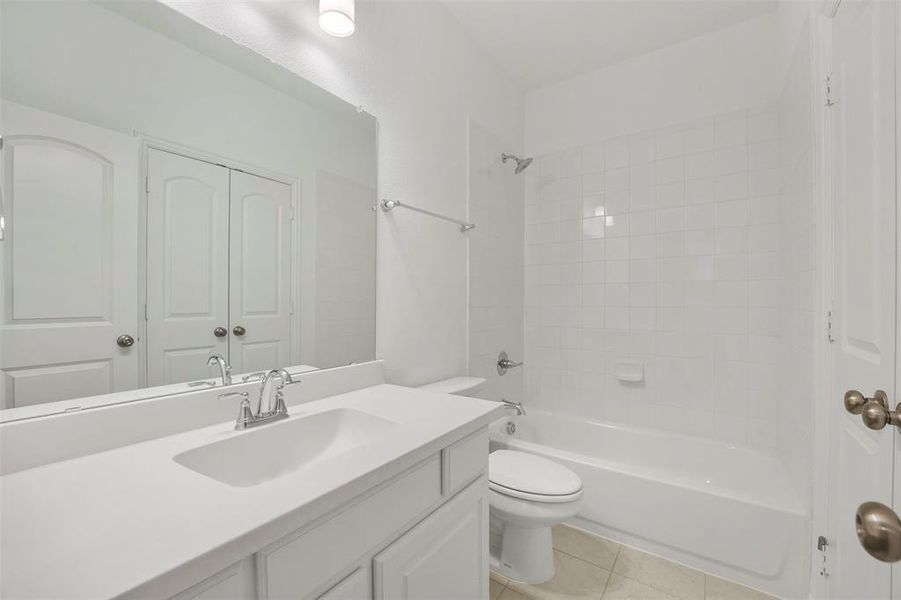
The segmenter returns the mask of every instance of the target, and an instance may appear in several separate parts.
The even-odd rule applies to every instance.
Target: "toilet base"
[[[491,569],[514,580],[530,584],[539,584],[551,580],[555,574],[551,527],[520,527],[514,524],[504,523],[499,546],[497,549],[492,548],[491,557]]]

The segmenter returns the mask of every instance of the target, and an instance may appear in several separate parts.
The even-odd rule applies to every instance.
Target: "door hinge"
[[[827,555],[829,544],[827,538],[821,534],[817,540],[817,549],[821,555],[821,563],[818,571],[820,576],[825,578],[829,576],[829,573],[827,567]]]
[[[145,195],[148,195],[149,197],[149,176],[145,176]]]
[[[829,309],[826,314],[826,335],[827,341],[831,343],[835,341],[833,333],[833,310]]]
[[[825,107],[833,106],[835,103],[833,97],[833,87],[832,83],[831,74],[827,74],[824,81]]]
[[[149,322],[148,307],[148,306],[145,302],[144,307],[144,318],[145,322]]]

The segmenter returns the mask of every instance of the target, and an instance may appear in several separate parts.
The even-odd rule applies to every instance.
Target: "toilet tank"
[[[418,388],[421,389],[438,393],[450,394],[470,397],[481,398],[485,388],[486,378],[463,376],[459,376],[423,385]]]

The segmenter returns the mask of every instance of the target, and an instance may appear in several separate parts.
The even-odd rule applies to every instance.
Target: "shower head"
[[[515,174],[520,174],[532,163],[533,159],[532,157],[521,158],[515,155],[503,153],[501,156],[503,163],[506,163],[508,159],[513,159],[516,163]]]

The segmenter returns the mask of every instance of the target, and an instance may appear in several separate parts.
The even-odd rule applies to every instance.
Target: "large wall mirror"
[[[222,384],[218,367],[207,362],[215,354],[230,362],[235,377],[279,367],[323,368],[375,358],[375,271],[376,125],[375,118],[156,2],[43,2],[4,0],[0,5],[2,71],[0,75],[4,239],[0,244],[0,408],[48,407],[55,402],[152,387],[161,393]]]

